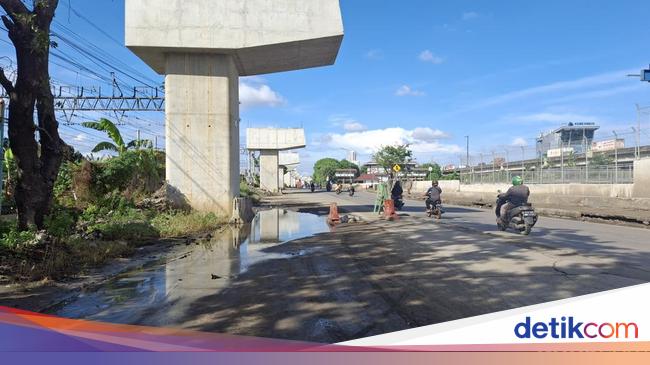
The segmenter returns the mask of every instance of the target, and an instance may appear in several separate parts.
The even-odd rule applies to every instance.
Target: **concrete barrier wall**
[[[650,180],[640,180],[635,184],[600,185],[596,184],[579,184],[529,185],[531,192],[530,202],[537,207],[550,211],[558,211],[553,215],[562,215],[576,217],[580,217],[584,215],[625,217],[645,222],[650,220]],[[440,185],[443,190],[443,201],[449,204],[492,206],[495,202],[499,190],[506,191],[510,186],[506,184],[485,184],[461,185],[459,181],[440,181]],[[421,195],[431,186],[431,182],[415,182],[411,191],[412,196]],[[650,179],[649,174],[644,176],[644,179]]]
[[[614,198],[634,198],[633,191],[634,184],[541,184],[539,185],[529,185],[532,194],[560,196],[565,195],[570,196],[591,197]],[[459,181],[440,181],[439,183],[444,192],[482,193],[486,193],[496,195],[499,190],[505,191],[512,185],[504,184],[483,184],[461,185]],[[418,193],[426,191],[432,184],[427,181],[414,183],[412,191]],[[650,181],[646,184],[650,189]],[[650,193],[648,195],[639,197],[650,197]]]

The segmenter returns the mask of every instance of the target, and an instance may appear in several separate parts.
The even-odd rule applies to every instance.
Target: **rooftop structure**
[[[600,127],[593,123],[568,123],[568,124],[558,128],[549,133],[541,135],[537,140],[537,151],[539,156],[547,155],[550,151],[563,148],[578,153],[583,153],[591,148],[595,133]]]

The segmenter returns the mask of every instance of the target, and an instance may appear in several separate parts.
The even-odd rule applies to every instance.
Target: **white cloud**
[[[444,62],[444,58],[441,57],[436,55],[429,50],[425,50],[420,53],[419,58],[421,61],[430,63],[435,64],[441,64]]]
[[[468,12],[466,12],[462,14],[462,20],[467,21],[479,18],[480,16],[481,15],[476,12],[472,11]]]
[[[461,153],[461,148],[456,145],[441,144],[438,140],[448,136],[446,133],[428,128],[417,128],[410,130],[397,127],[339,134],[335,133],[329,134],[322,137],[320,142],[321,146],[327,149],[349,149],[357,151],[363,154],[372,154],[379,150],[382,146],[401,144],[409,144],[414,153],[419,154],[439,153],[446,154]]]
[[[239,95],[242,109],[245,109],[255,107],[276,107],[286,103],[285,99],[278,93],[266,84],[264,79],[260,77],[251,77],[249,78],[241,79],[239,87],[240,88]]]
[[[528,143],[525,138],[521,137],[518,137],[514,139],[512,143],[512,146],[524,147],[528,146]]]
[[[517,120],[524,122],[544,122],[557,124],[558,123],[581,122],[593,122],[598,120],[599,118],[592,116],[580,114],[572,113],[550,113],[547,112],[543,113],[539,113],[526,115],[522,115],[514,118]]]
[[[412,89],[411,87],[407,85],[402,85],[404,86],[399,87],[395,93],[395,95],[400,96],[422,96],[426,95],[424,92]]]
[[[635,83],[635,84],[611,87],[567,95],[557,98],[549,99],[545,99],[542,101],[546,104],[564,103],[584,100],[591,100],[601,98],[605,98],[630,93],[634,93],[646,88],[648,86],[641,83]]]
[[[426,127],[424,128],[417,128],[413,130],[412,135],[413,138],[418,141],[428,142],[432,142],[436,141],[440,139],[449,138],[448,134],[440,130],[434,130],[430,128]]]
[[[344,114],[334,115],[330,116],[329,120],[331,124],[337,127],[342,127],[347,132],[358,132],[367,130],[367,127],[363,124],[354,119],[349,116]]]
[[[572,91],[605,86],[609,89],[612,84],[630,82],[624,76],[632,72],[631,70],[621,70],[619,71],[600,74],[573,80],[557,82],[507,93],[485,99],[476,103],[469,109],[477,109],[507,103],[526,98],[547,94],[557,94]]]
[[[344,130],[347,132],[359,132],[367,130],[366,126],[358,122],[354,122],[353,121],[349,122],[346,122],[343,126]]]
[[[76,142],[83,142],[87,140],[88,139],[86,134],[79,134],[75,136],[73,140]]]
[[[375,60],[379,60],[384,58],[384,54],[382,50],[378,49],[373,49],[366,52],[365,57],[368,59]]]

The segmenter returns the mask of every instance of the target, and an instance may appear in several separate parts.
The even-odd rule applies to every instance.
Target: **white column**
[[[278,150],[260,150],[260,186],[263,190],[274,193],[279,192],[278,160],[279,156]]]
[[[238,70],[232,58],[228,55],[181,53],[171,53],[166,55],[166,170],[168,182],[183,193],[195,209],[202,211],[209,211],[227,215],[231,214],[233,199],[239,196],[239,110]]]
[[[279,190],[280,192],[283,188],[284,190],[284,168],[279,166],[278,169],[278,184]]]

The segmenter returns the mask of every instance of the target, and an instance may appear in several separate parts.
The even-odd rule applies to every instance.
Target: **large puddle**
[[[173,323],[176,317],[186,315],[189,309],[182,303],[191,303],[195,299],[214,294],[228,287],[231,280],[244,273],[252,266],[272,259],[287,259],[307,254],[304,250],[295,252],[278,249],[283,243],[329,231],[325,218],[315,215],[279,209],[260,211],[251,224],[240,228],[228,227],[216,233],[211,241],[197,245],[183,246],[173,250],[163,261],[139,270],[122,275],[95,291],[82,294],[55,312],[56,315],[69,318],[82,318],[119,323],[162,325]]]

